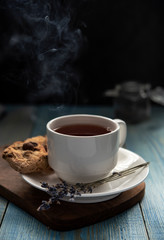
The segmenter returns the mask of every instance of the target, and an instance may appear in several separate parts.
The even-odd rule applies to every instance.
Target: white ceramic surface
[[[121,120],[114,120],[101,116],[85,114],[77,114],[73,115],[69,115],[56,118],[52,120],[47,123],[48,152],[49,165],[55,170],[57,176],[70,183],[83,182],[90,182],[98,180],[103,178],[116,166],[117,162],[117,155],[119,146],[122,146],[125,141],[126,137],[126,123]],[[54,131],[54,129],[71,124],[92,124],[102,126],[106,128],[110,128],[111,132],[105,134],[93,136],[73,136],[59,133]]]
[[[74,202],[81,203],[92,203],[105,201],[113,198],[117,196],[121,193],[125,191],[133,188],[143,182],[147,176],[149,172],[149,166],[147,166],[147,167],[139,169],[132,174],[117,180],[107,183],[103,184],[100,186],[94,189],[92,193],[81,194],[81,196],[76,196]],[[116,167],[112,170],[115,171],[121,171],[126,169],[146,162],[145,161],[144,159],[138,155],[130,151],[123,148],[120,148],[118,152],[118,161]],[[27,174],[22,175],[23,179],[28,183],[34,187],[39,189],[43,191],[45,191],[45,189],[41,187],[41,183],[39,182],[46,182],[50,184],[48,185],[54,185],[60,181],[58,178],[55,173],[53,173],[49,175],[40,174],[36,174],[32,173],[34,174]],[[70,201],[68,197],[62,200],[69,201]]]

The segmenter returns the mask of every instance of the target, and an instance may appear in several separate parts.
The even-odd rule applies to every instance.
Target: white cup
[[[77,114],[73,115],[67,115],[63,116],[53,119],[47,123],[48,152],[48,158],[49,164],[55,171],[58,177],[70,183],[83,183],[95,181],[103,178],[107,176],[112,169],[116,166],[117,162],[117,155],[119,148],[125,143],[127,131],[126,124],[125,122],[119,119],[112,120],[112,119],[105,117],[96,115],[82,114]],[[74,136],[56,132],[55,129],[68,125],[72,125],[75,124],[91,124],[105,127],[106,129],[110,128],[112,131],[101,135],[89,136]]]

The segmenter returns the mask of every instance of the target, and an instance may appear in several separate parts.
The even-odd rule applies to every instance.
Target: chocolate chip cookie
[[[3,158],[8,161],[11,167],[17,171],[24,174],[28,173],[37,172],[42,172],[50,170],[50,168],[48,162],[47,144],[47,140],[46,137],[40,136],[36,136],[38,137],[29,138],[24,141],[18,141],[14,143],[8,147],[4,149],[3,154]]]

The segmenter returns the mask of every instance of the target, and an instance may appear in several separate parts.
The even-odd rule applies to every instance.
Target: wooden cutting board
[[[37,189],[31,186],[23,180],[20,174],[11,168],[7,162],[2,159],[2,148],[0,148],[0,195],[12,202],[30,214],[44,224],[50,228],[55,230],[62,231],[66,231],[75,229],[90,225],[104,220],[114,216],[130,208],[142,200],[145,190],[145,184],[144,182],[132,189],[120,194],[119,196],[111,200],[106,201],[99,203],[92,203],[86,204],[76,203],[61,201],[60,205],[56,204],[50,209],[46,211],[42,211],[38,212],[36,209],[40,206],[42,200],[48,200],[49,196],[44,192]]]

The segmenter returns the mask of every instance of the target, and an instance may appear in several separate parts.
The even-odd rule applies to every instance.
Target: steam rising
[[[54,102],[71,102],[73,98],[76,98],[77,91],[80,79],[75,64],[83,50],[85,43],[85,39],[78,25],[74,23],[76,16],[76,11],[80,4],[75,1],[54,0],[54,1],[34,1],[18,0],[14,1],[3,1],[1,8],[10,16],[10,20],[12,23],[6,43],[6,47],[3,54],[7,60],[10,59],[10,64],[7,69],[4,70],[3,76],[6,80],[18,85],[28,90],[27,100],[33,102],[42,102],[43,99],[53,99]]]

